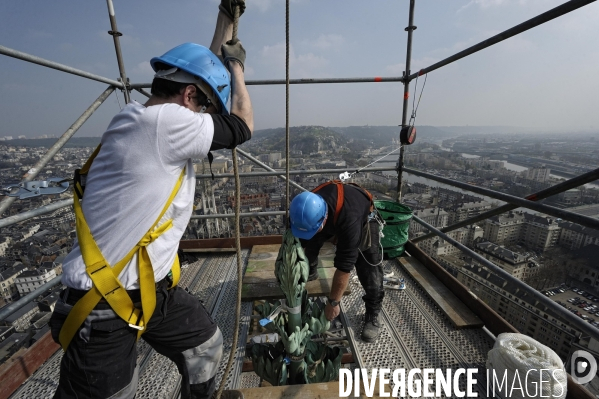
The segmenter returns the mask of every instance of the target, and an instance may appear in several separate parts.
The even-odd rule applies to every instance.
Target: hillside
[[[377,147],[388,145],[394,140],[398,139],[400,130],[400,126],[352,126],[348,127],[331,127],[330,129],[340,133],[349,139],[371,145]],[[424,140],[431,141],[442,140],[457,135],[452,132],[448,132],[432,126],[416,126],[417,130],[417,141]]]
[[[299,126],[290,128],[290,137],[291,145],[290,150],[299,150],[304,154],[308,154],[327,149],[340,149],[348,144],[348,139],[342,135],[328,128],[320,126]],[[255,130],[252,141],[254,145],[259,145],[261,150],[267,152],[285,152],[285,128]]]

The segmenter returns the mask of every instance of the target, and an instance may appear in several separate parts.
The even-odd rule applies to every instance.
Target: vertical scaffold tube
[[[405,29],[408,33],[406,56],[406,62],[403,82],[404,86],[403,108],[402,113],[402,128],[407,126],[407,118],[409,98],[409,93],[410,79],[409,81],[411,63],[412,41],[413,30],[417,28],[413,25],[414,17],[415,0],[410,0],[409,25]],[[397,201],[401,202],[401,194],[403,167],[403,163],[405,148],[405,146],[402,146],[400,152],[397,166],[398,172]]]
[[[107,4],[108,8],[110,21],[111,25],[111,30],[108,32],[113,38],[121,80],[124,86],[124,90],[123,91],[126,103],[130,103],[130,97],[129,88],[124,65],[120,44],[120,39],[119,37],[123,35],[118,30],[116,20],[115,13],[113,5],[112,0],[107,0]]]

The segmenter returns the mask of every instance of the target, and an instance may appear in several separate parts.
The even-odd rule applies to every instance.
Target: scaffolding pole
[[[1,309],[0,312],[0,322],[15,312],[22,308],[42,294],[49,289],[53,287],[61,282],[62,275],[54,277],[54,278],[23,297]]]
[[[410,80],[406,78],[410,75],[412,44],[413,31],[417,28],[414,25],[414,18],[415,0],[410,0],[409,21],[409,25],[405,29],[408,33],[407,41],[406,60],[405,70],[403,75],[405,79],[403,80],[404,90],[402,114],[402,120],[401,124],[402,128],[407,126],[407,119],[409,99],[409,92]],[[400,149],[397,165],[398,180],[397,187],[397,202],[401,202],[401,190],[403,174],[405,146],[402,145]]]
[[[392,82],[402,82],[406,79],[403,77],[383,77],[378,76],[374,77],[339,78],[313,78],[291,79],[289,80],[289,84],[325,84],[348,83],[369,83]],[[273,85],[286,85],[286,79],[268,79],[266,80],[246,80],[244,85],[248,86]],[[134,90],[151,87],[151,83],[137,83],[129,85]]]
[[[114,87],[110,86],[101,94],[65,132],[55,143],[42,157],[23,177],[23,182],[32,181],[46,165],[67,142],[78,130],[99,107],[110,95],[114,91]],[[0,216],[13,204],[17,197],[8,197],[0,201]]]
[[[111,30],[107,32],[113,37],[113,38],[118,65],[120,74],[120,78],[124,85],[124,89],[123,91],[126,103],[130,103],[130,95],[128,85],[128,80],[126,76],[125,69],[120,44],[120,36],[122,36],[122,33],[118,31],[114,8],[112,0],[107,0],[107,4],[111,26]]]
[[[288,173],[291,175],[302,175],[325,174],[337,174],[346,172],[349,169],[345,168],[346,169],[330,169],[308,170],[293,170]],[[238,174],[241,177],[274,176],[281,176],[282,172],[276,171],[270,172],[246,172]],[[362,169],[359,172],[373,172],[392,171],[396,171],[396,168],[384,167],[375,167]],[[229,178],[234,177],[234,174],[230,173],[214,174],[214,178]],[[212,174],[197,174],[195,178],[201,179],[212,178]]]
[[[51,61],[3,46],[0,45],[0,54],[6,55],[15,58],[19,59],[68,73],[104,83],[120,88],[124,88],[124,84],[121,82],[84,71]]]
[[[424,172],[409,168],[404,168],[404,172],[431,179],[436,181],[496,199],[520,207],[531,209],[541,213],[571,221],[578,224],[594,229],[599,230],[599,219],[595,219],[587,216],[567,211],[552,206],[544,205],[534,201],[499,192],[481,187],[468,184]]]
[[[284,215],[287,213],[284,211],[270,211],[266,212],[256,212],[240,213],[240,217],[252,217],[271,216],[275,216]],[[219,218],[235,218],[235,213],[229,214],[216,214],[196,215],[192,215],[190,219],[202,220],[206,219]]]
[[[566,181],[527,196],[524,199],[531,201],[538,201],[590,182],[599,179],[599,169],[594,170]],[[510,204],[506,204],[504,205],[465,220],[443,228],[439,230],[444,233],[482,221],[489,218],[512,210],[518,208],[518,206]],[[427,234],[410,240],[415,243],[434,237],[435,233],[429,233]]]
[[[38,208],[20,213],[19,214],[0,219],[0,228],[2,228],[39,216],[50,213],[56,210],[69,206],[73,205],[73,199],[68,199],[66,200],[58,201]]]

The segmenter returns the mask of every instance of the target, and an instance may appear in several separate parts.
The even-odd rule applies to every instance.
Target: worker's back
[[[180,190],[162,220],[174,219],[173,227],[147,247],[158,282],[171,268],[179,241],[186,227],[191,214],[195,185],[194,171],[190,159],[204,157],[210,148],[213,129],[211,116],[202,116],[176,104],[147,107],[137,103],[131,103],[113,119],[102,138],[102,149],[94,160],[89,173],[83,201],[83,212],[94,238],[107,261],[113,265],[127,254],[152,226],[170,195],[184,166],[189,165]],[[72,251],[65,260],[63,283],[74,288],[91,289],[91,281],[86,274],[77,241]],[[127,267],[119,278],[126,289],[138,288],[136,267]]]

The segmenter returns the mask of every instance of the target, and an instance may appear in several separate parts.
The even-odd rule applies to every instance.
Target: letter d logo
[[[579,384],[585,384],[590,382],[594,378],[597,373],[597,363],[594,357],[589,353],[583,350],[578,350],[573,353],[571,358],[570,373],[574,381]]]

